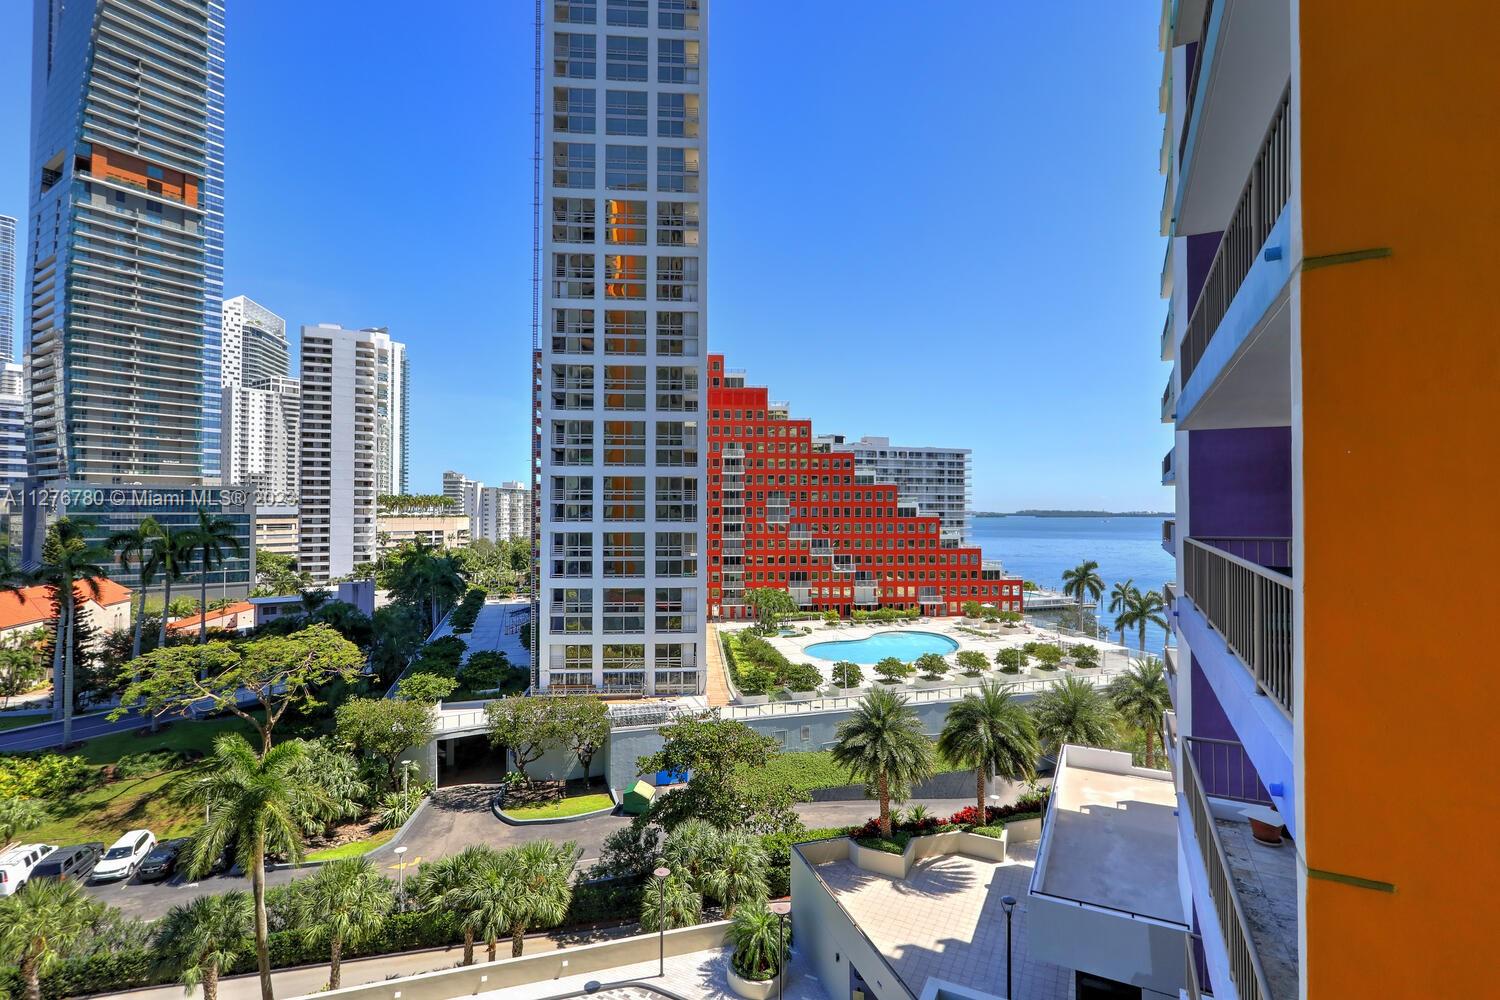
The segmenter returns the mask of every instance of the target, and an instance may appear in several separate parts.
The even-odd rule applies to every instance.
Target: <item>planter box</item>
[[[849,857],[861,869],[892,878],[903,878],[909,873],[910,863],[908,856],[912,851],[909,843],[905,853],[900,855],[865,847],[850,838]]]
[[[818,692],[814,690],[802,692],[792,691],[788,692],[790,696],[789,700],[795,702],[805,702],[813,700],[818,697]]]
[[[1040,839],[1042,827],[1042,819],[1038,818],[1023,820],[1013,822],[1004,821],[1007,842],[1019,843],[1036,841]]]
[[[928,690],[935,689],[947,686],[951,686],[952,682],[945,678],[939,678],[932,680],[918,677],[914,685],[918,690]]]
[[[769,702],[769,695],[764,694],[752,695],[741,694],[739,697],[739,703],[746,706],[763,705]]]
[[[844,697],[855,698],[860,697],[863,688],[859,687],[844,688],[835,686],[828,689],[833,697]]]
[[[726,958],[726,973],[728,984],[733,992],[746,1000],[768,1000],[777,995],[781,975],[762,981],[748,980],[738,975],[730,961]]]
[[[961,831],[954,831],[915,837],[910,840],[903,854],[897,855],[859,845],[853,838],[849,838],[849,859],[861,869],[892,878],[906,878],[915,862],[926,858],[961,853],[999,864],[1006,862],[1009,827],[998,839]]]

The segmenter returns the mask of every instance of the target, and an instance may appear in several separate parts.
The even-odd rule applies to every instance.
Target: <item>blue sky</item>
[[[910,0],[796,4],[714,0],[711,35],[709,345],[823,431],[972,447],[976,508],[1079,507],[1162,510],[1171,504],[1158,473],[1171,433],[1157,418],[1169,367],[1155,358],[1165,307],[1157,293],[1161,261],[1157,26],[1160,5],[1144,2],[910,4]],[[521,0],[455,0],[441,9],[393,0],[229,0],[226,294],[247,294],[298,324],[384,325],[409,345],[413,375],[412,490],[435,490],[446,467],[489,481],[525,477],[529,412],[532,3]],[[0,212],[25,217],[31,2],[0,2]]]

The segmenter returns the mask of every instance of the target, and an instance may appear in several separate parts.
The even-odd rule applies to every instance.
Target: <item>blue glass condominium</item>
[[[78,480],[101,483],[216,484],[220,481],[220,318],[223,258],[224,10],[217,0],[36,0],[34,22],[25,335],[33,426],[32,474],[44,481]]]

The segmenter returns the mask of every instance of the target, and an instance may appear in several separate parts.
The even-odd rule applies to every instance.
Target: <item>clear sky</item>
[[[1157,296],[1161,263],[1157,30],[1160,4],[1147,0],[922,4],[904,0],[802,3],[713,0],[710,61],[709,345],[823,431],[973,448],[975,508],[1063,507],[1166,509],[1171,501],[1158,476],[1171,433],[1157,418],[1169,367],[1155,357],[1166,304]],[[487,481],[528,478],[533,4],[527,0],[228,0],[226,295],[246,294],[299,324],[384,325],[409,346],[412,371],[412,490],[436,491],[447,467]],[[26,217],[31,0],[0,1],[0,213]]]

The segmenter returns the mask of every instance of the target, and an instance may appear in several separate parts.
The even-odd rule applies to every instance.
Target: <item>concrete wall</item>
[[[855,926],[850,918],[817,876],[811,865],[847,858],[850,842],[845,837],[795,846],[791,854],[792,920],[796,936],[796,948],[811,964],[829,1000],[849,1000],[850,966],[858,970],[875,1000],[914,1000],[913,996],[892,970],[874,946]]]

